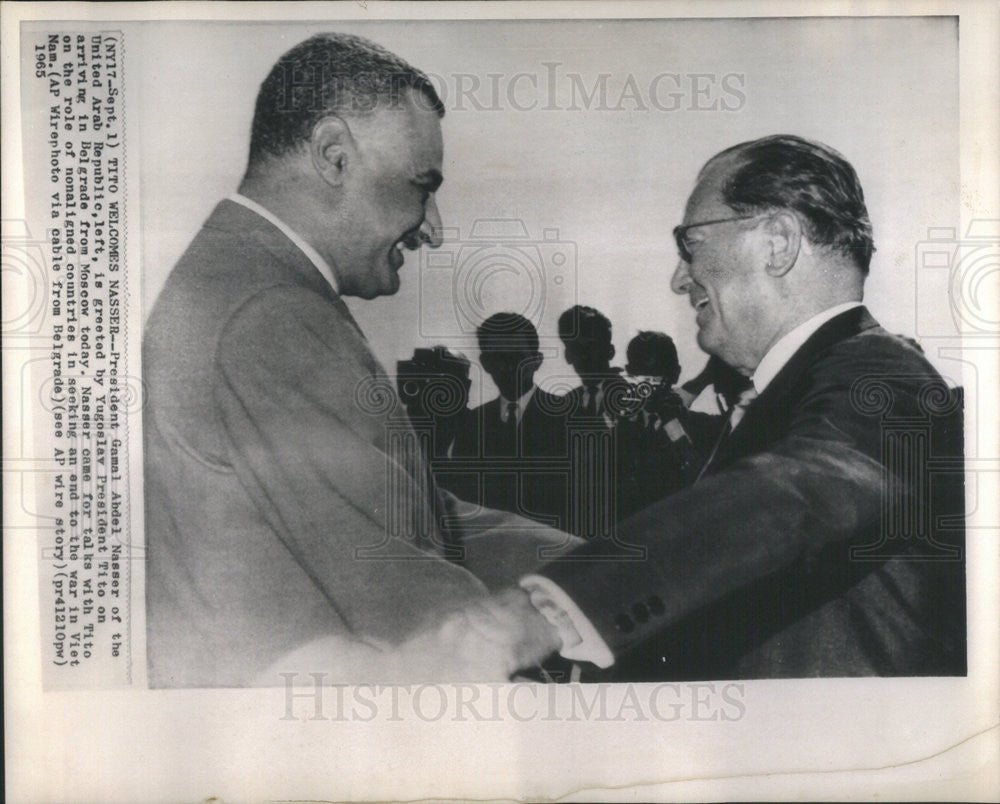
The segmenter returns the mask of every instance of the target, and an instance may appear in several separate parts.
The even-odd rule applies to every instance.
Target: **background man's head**
[[[566,362],[571,365],[584,382],[597,381],[608,374],[615,349],[612,343],[612,323],[602,314],[594,308],[580,305],[576,305],[561,313],[557,324],[559,336],[564,345],[564,351]]]
[[[683,225],[674,230],[680,258],[671,286],[677,293],[688,294],[697,314],[699,346],[747,374],[752,373],[766,352],[783,335],[820,311],[842,302],[860,300],[874,249],[871,227],[860,182],[852,166],[830,147],[788,135],[777,135],[738,145],[713,157],[702,170],[687,204]]]
[[[368,298],[397,292],[404,250],[439,244],[441,223],[433,194],[441,183],[443,149],[439,119],[445,109],[426,75],[374,43],[357,36],[331,33],[317,35],[289,50],[275,65],[259,89],[252,126],[249,162],[241,191],[262,203],[306,239],[331,264],[342,294]]]
[[[481,353],[480,362],[486,372],[490,375],[503,397],[510,401],[515,401],[532,387],[534,375],[542,363],[543,357],[540,351],[537,331],[533,324],[523,316],[515,313],[497,313],[485,320],[476,331]]]
[[[470,373],[471,363],[465,355],[444,345],[437,345],[430,348],[415,347],[412,359],[397,361],[397,390],[411,420],[432,419],[438,422],[460,415],[467,407],[471,382]]]
[[[641,377],[673,386],[679,378],[681,369],[676,348],[672,338],[664,333],[653,331],[640,331],[628,344],[626,353],[627,359],[626,372],[633,377]]]

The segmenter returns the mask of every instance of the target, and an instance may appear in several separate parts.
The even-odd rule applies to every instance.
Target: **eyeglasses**
[[[752,220],[767,217],[767,213],[762,214],[751,215],[706,221],[685,225],[678,226],[673,229],[673,234],[679,254],[682,260],[688,263],[692,261],[691,247],[687,239],[687,232],[692,229],[721,223]]]

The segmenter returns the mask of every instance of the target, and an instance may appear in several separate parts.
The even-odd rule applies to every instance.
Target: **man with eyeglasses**
[[[520,583],[560,633],[555,648],[568,658],[595,663],[616,680],[764,678],[768,677],[961,675],[966,667],[961,459],[961,401],[912,343],[881,328],[861,303],[874,245],[859,178],[845,158],[826,146],[791,136],[773,136],[735,146],[713,157],[703,168],[675,235],[680,258],[670,286],[691,300],[701,347],[751,378],[752,386],[737,402],[698,482],[621,523],[617,539],[645,550],[645,561],[615,560],[613,543],[594,540]],[[944,458],[959,468],[930,480],[931,462]]]

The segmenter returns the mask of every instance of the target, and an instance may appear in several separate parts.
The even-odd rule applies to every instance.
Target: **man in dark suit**
[[[470,385],[470,361],[461,353],[442,345],[429,348],[416,347],[412,359],[397,361],[397,390],[413,429],[423,436],[425,454],[433,463],[435,459],[446,459],[451,453],[455,435],[470,412],[468,406]]]
[[[492,622],[485,585],[465,568],[445,559],[462,556],[445,519],[455,504],[438,494],[398,399],[341,296],[368,298],[396,293],[406,250],[438,245],[441,225],[434,195],[442,179],[441,102],[425,75],[370,41],[329,33],[299,44],[279,60],[260,88],[253,120],[249,164],[238,193],[218,205],[172,272],[149,318],[142,348],[148,406],[144,410],[148,665],[152,686],[233,686],[282,682],[275,673],[261,680],[266,667],[296,671],[295,652],[320,640],[322,649],[307,653],[306,668],[340,680],[483,678],[458,652],[440,649],[460,629],[444,612],[469,602],[468,625]],[[412,642],[427,623],[445,623],[451,631],[423,633],[418,649],[381,666],[378,658]],[[544,622],[517,593],[526,621]],[[490,556],[489,569],[504,564],[499,556]],[[462,632],[490,634],[488,625]]]
[[[610,320],[596,309],[581,305],[576,305],[562,312],[557,322],[558,334],[563,344],[566,362],[573,368],[582,383],[567,394],[566,399],[572,417],[596,420],[603,419],[606,426],[611,427],[614,422],[614,415],[608,408],[616,394],[625,393],[625,385],[621,380],[622,368],[610,366],[616,352],[612,340],[612,326]]]
[[[499,396],[472,410],[456,435],[453,457],[461,463],[473,458],[479,465],[473,471],[482,481],[478,502],[489,507],[513,512],[561,528],[567,527],[568,471],[566,437],[566,405],[564,400],[539,388],[534,382],[534,377],[543,360],[535,327],[529,320],[515,313],[497,313],[484,321],[476,331],[481,352],[480,363],[499,389]]]
[[[692,436],[697,432],[690,427],[691,415],[674,389],[681,371],[675,345],[671,337],[662,332],[640,331],[628,344],[625,372],[632,391],[615,424],[617,472],[618,519],[624,519],[644,507],[667,496],[694,481],[708,453],[700,450]]]
[[[681,258],[671,283],[675,292],[687,295],[696,313],[699,345],[752,378],[753,391],[738,402],[701,480],[621,524],[618,537],[645,550],[645,561],[614,561],[606,543],[592,542],[520,583],[561,632],[553,644],[564,656],[618,669],[617,679],[744,678],[964,674],[966,666],[960,400],[911,342],[883,330],[860,303],[874,245],[860,182],[850,164],[831,148],[791,136],[774,136],[736,146],[716,156],[704,166],[675,235]]]

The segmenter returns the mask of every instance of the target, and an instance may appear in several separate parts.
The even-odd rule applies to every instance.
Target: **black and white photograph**
[[[990,800],[998,790],[997,352],[1000,321],[996,45],[1000,8],[988,3],[886,3],[870,10],[802,4],[602,4],[488,3],[169,4],[64,4],[4,8],[4,83],[4,200],[5,624],[8,749],[38,769],[7,786],[11,800],[863,800]],[[98,761],[117,763],[76,786],[70,781]]]

